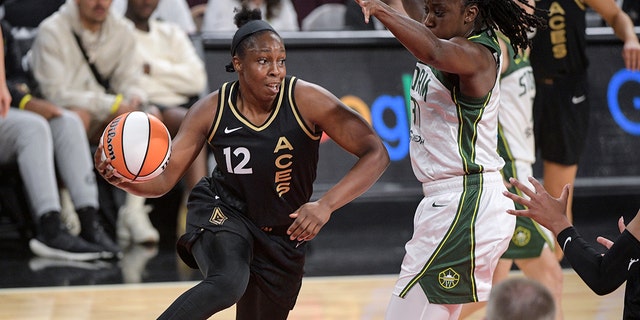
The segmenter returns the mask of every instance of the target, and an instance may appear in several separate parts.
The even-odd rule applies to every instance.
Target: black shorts
[[[305,260],[306,244],[289,240],[288,236],[277,232],[268,232],[260,229],[243,214],[244,210],[243,203],[226,192],[209,177],[205,177],[193,188],[187,204],[188,212],[187,217],[186,232],[178,241],[177,250],[182,260],[192,268],[197,268],[197,264],[194,259],[191,250],[193,243],[198,240],[203,232],[211,232],[228,231],[239,235],[248,241],[253,247],[253,254],[251,264],[251,273],[262,290],[274,301],[284,307],[292,309],[295,303],[301,287]],[[283,228],[274,228],[279,231]]]
[[[590,109],[587,92],[588,86],[586,75],[556,78],[543,80],[539,79],[536,83],[536,95],[534,105],[534,124],[536,147],[540,152],[541,159],[565,165],[573,165],[578,163],[586,142],[590,117]]]

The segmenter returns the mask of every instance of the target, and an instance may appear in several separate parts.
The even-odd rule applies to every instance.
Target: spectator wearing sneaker
[[[110,10],[111,1],[79,0],[67,0],[58,10],[40,24],[31,49],[30,62],[34,77],[44,97],[63,108],[77,113],[82,120],[90,143],[96,145],[103,130],[108,122],[119,115],[131,111],[143,111],[151,113],[162,119],[156,107],[148,105],[147,94],[141,87],[139,82],[142,71],[142,64],[137,52],[133,23]],[[128,195],[118,212],[118,224],[124,225],[124,232],[118,232],[131,236],[118,240],[122,246],[129,245],[121,240],[139,242],[159,242],[159,234],[150,221],[144,203],[146,199]]]
[[[153,210],[150,205],[145,204],[146,198],[140,197],[132,194],[128,194],[125,204],[119,208],[116,231],[118,243],[123,247],[127,247],[131,245],[142,244],[155,244],[159,242],[159,233],[152,224],[148,215]]]
[[[143,74],[141,78],[141,86],[147,91],[149,102],[158,107],[170,133],[174,138],[190,107],[206,89],[207,77],[204,63],[186,32],[182,30],[178,24],[153,18],[160,7],[161,0],[124,0],[126,4],[125,17],[134,23],[136,29],[134,33],[136,39],[138,51],[143,60]],[[182,179],[184,192],[182,196],[182,207],[186,206],[187,195],[200,179],[208,174],[207,165],[207,148],[203,148]]]
[[[5,42],[2,60],[6,66],[6,81],[12,100],[11,108],[0,113],[0,160],[2,164],[17,163],[36,222],[36,237],[29,242],[32,252],[39,256],[72,260],[90,260],[119,257],[122,251],[103,229],[98,216],[98,190],[89,147],[80,118],[75,113],[61,109],[50,102],[31,95],[25,73],[21,68],[20,57],[10,32],[10,26],[2,20],[2,29]],[[80,236],[72,236],[62,222],[60,215],[61,205],[56,172],[69,191],[80,222]]]

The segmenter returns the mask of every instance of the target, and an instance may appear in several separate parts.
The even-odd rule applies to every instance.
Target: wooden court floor
[[[130,319],[155,319],[176,297],[195,283],[191,282],[165,282],[161,283],[105,285],[7,289],[0,289],[0,320],[30,320],[51,319],[78,320],[93,319],[97,320]],[[366,320],[382,319],[396,275],[311,277],[304,279],[303,286],[296,307],[291,313],[289,319],[294,320]],[[607,296],[598,296],[591,292],[588,288],[572,270],[565,270],[565,280],[563,300],[564,320],[585,320],[589,319],[606,320],[621,319],[624,290],[624,286]],[[230,320],[234,319],[234,310],[230,309],[216,315],[211,319]],[[482,311],[478,311],[471,319],[482,319]],[[511,276],[522,276],[518,271],[513,271]]]

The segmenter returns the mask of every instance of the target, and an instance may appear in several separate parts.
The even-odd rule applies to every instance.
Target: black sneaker
[[[95,244],[103,248],[104,251],[107,251],[113,254],[114,258],[122,258],[122,251],[112,238],[107,233],[99,222],[98,213],[96,209],[88,207],[88,208],[79,209],[77,212],[80,222],[81,227],[79,236],[90,243]]]
[[[92,224],[92,227],[84,226],[81,228],[80,237],[86,240],[92,244],[98,245],[105,251],[112,253],[114,258],[118,258],[118,259],[122,257],[122,251],[118,245],[114,241],[98,223],[94,221]]]
[[[42,216],[40,220],[39,231],[38,235],[29,241],[29,247],[34,254],[41,257],[80,261],[87,261],[101,259],[109,259],[113,258],[114,254],[105,250],[101,247],[86,241],[82,238],[71,235],[62,223],[58,212],[51,212]]]

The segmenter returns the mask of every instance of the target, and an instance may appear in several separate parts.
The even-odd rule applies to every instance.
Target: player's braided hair
[[[515,2],[518,1],[525,6],[534,9],[534,11],[541,11],[541,9],[537,9],[529,5],[526,0],[463,0],[465,7],[471,4],[476,4],[480,10],[480,19],[483,24],[499,30],[510,39],[511,44],[515,51],[527,49],[530,45],[530,40],[526,32],[532,32],[538,29],[543,29],[546,25],[546,21],[538,15],[528,13]]]

